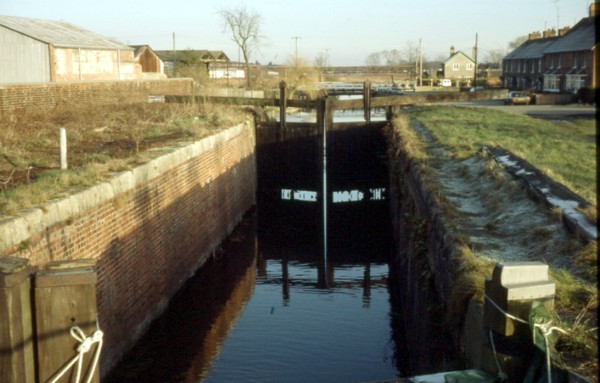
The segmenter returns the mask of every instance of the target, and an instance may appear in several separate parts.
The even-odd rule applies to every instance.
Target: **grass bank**
[[[14,215],[18,210],[28,208],[50,199],[62,196],[73,188],[90,186],[115,172],[123,171],[148,160],[155,154],[152,149],[163,147],[176,143],[194,141],[241,122],[246,116],[241,109],[218,105],[202,104],[176,104],[151,103],[144,104],[117,106],[98,106],[91,108],[81,108],[73,107],[68,110],[48,111],[29,109],[17,114],[3,115],[0,121],[0,217]],[[68,171],[60,171],[60,153],[59,130],[62,126],[66,129],[68,146]]]
[[[410,112],[410,116],[417,119],[428,128],[440,143],[457,158],[468,157],[485,145],[500,145],[528,161],[556,181],[563,184],[595,206],[597,199],[596,158],[596,119],[575,119],[556,121],[550,121],[489,109],[440,106],[420,109]]]
[[[552,122],[480,108],[442,107],[413,108],[394,122],[402,137],[404,148],[421,168],[420,173],[433,190],[440,189],[436,199],[440,213],[449,212],[452,223],[463,220],[455,214],[463,214],[469,220],[469,212],[462,213],[453,207],[437,177],[449,168],[448,161],[463,163],[474,156],[485,145],[500,145],[518,155],[579,194],[596,207],[596,133],[594,120],[577,120]],[[598,373],[597,312],[597,242],[585,244],[573,238],[553,237],[563,235],[548,229],[531,226],[531,235],[527,234],[524,243],[535,241],[543,246],[527,246],[531,259],[548,263],[548,254],[552,254],[551,278],[556,284],[556,323],[569,331],[569,335],[559,337],[557,348],[563,364],[596,382]],[[450,224],[455,231],[450,237],[458,250],[455,261],[457,273],[452,293],[453,301],[463,301],[466,296],[483,301],[483,281],[491,276],[494,263],[480,247],[471,242],[469,234],[459,225]],[[481,182],[490,177],[498,183],[487,194],[502,193],[508,195],[517,184],[498,166],[486,166],[486,170],[464,178],[481,177]],[[409,121],[415,121],[431,135],[432,140],[424,140],[415,133]],[[515,237],[503,239],[508,242],[522,241]],[[492,233],[495,228],[482,226]],[[510,204],[499,209],[510,209]],[[541,248],[537,254],[533,248]]]

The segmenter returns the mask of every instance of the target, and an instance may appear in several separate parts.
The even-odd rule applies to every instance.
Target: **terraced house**
[[[542,33],[536,32],[529,34],[528,40],[514,50],[503,59],[503,85],[510,89],[528,89],[537,91],[574,93],[583,88],[598,89],[598,61],[599,57],[598,44],[595,37],[595,25],[598,21],[598,2],[591,4],[589,17],[582,19],[573,28],[566,27],[558,31],[551,29],[547,30]]]

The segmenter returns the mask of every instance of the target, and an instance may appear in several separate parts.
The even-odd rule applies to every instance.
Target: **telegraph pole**
[[[474,75],[473,88],[476,88],[477,84],[477,64],[478,44],[478,33],[476,33],[475,45],[473,53],[474,53],[474,63],[475,61]]]
[[[294,36],[291,38],[295,40],[295,63],[296,69],[298,66],[298,39],[299,39],[303,38],[298,36]]]

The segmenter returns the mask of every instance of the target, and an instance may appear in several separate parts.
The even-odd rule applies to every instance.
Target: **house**
[[[542,34],[535,32],[529,35],[529,39],[509,54],[503,59],[504,81],[504,86],[511,89],[530,89],[549,92],[570,92],[574,93],[583,88],[598,89],[598,61],[600,54],[595,36],[595,25],[598,20],[598,2],[590,5],[590,16],[579,21],[572,29],[567,27],[559,30],[558,35],[555,30],[547,30]]]
[[[53,21],[0,15],[0,83],[63,82],[136,79],[142,75],[140,65],[134,62],[134,49],[87,30],[65,22]]]
[[[175,76],[175,69],[178,65],[182,65],[204,67],[208,71],[212,64],[229,62],[230,61],[227,55],[223,51],[200,50],[194,50],[188,49],[186,50],[159,50],[155,51],[164,64],[166,74],[171,77]]]
[[[161,79],[166,78],[166,74],[164,72],[164,63],[154,51],[147,45],[133,45],[134,51],[134,62],[141,66],[142,74],[143,78]]]
[[[457,84],[465,84],[469,83],[474,79],[475,61],[461,51],[455,52],[453,45],[450,49],[450,57],[442,63],[443,77],[452,81]]]

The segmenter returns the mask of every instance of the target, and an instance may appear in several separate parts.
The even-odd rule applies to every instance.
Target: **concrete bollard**
[[[95,260],[78,260],[72,261],[50,262],[45,269],[36,274],[34,291],[36,320],[38,372],[39,382],[45,382],[56,377],[64,367],[78,355],[77,349],[83,343],[72,335],[71,330],[75,326],[82,330],[85,337],[91,337],[97,327],[96,283]],[[85,378],[93,363],[93,357],[99,344],[95,344],[83,356],[81,379]],[[72,366],[58,382],[75,382],[76,376],[77,362]],[[99,365],[95,370],[92,382],[99,382]]]
[[[548,274],[549,266],[539,262],[515,262],[496,265],[491,279],[486,280],[485,285],[484,326],[503,336],[527,339],[531,339],[531,331],[528,324],[510,317],[513,316],[527,322],[532,303],[535,300],[542,302],[548,311],[552,312],[554,308],[555,284],[549,280]]]
[[[14,257],[0,257],[0,312],[2,316],[0,323],[0,382],[12,382],[35,383],[35,370],[32,332],[31,295],[31,270],[28,259]]]

